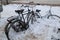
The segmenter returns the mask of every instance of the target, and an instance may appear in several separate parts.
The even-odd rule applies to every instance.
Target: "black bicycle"
[[[10,40],[9,36],[9,32],[10,28],[13,28],[15,32],[18,32],[27,30],[29,27],[29,25],[30,19],[33,23],[34,19],[35,15],[36,16],[40,18],[38,14],[36,14],[40,12],[40,10],[36,10],[37,13],[34,13],[33,9],[31,12],[29,8],[27,12],[29,13],[25,13],[24,10],[25,9],[20,9],[22,10],[15,10],[16,13],[18,13],[18,16],[15,17],[13,16],[7,19],[8,22],[5,28],[5,33],[8,39],[9,40]],[[25,7],[26,7],[26,6],[25,5]]]

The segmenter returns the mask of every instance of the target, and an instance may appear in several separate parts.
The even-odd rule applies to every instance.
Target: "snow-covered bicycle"
[[[37,13],[34,12],[33,10],[31,11],[28,9],[28,11],[27,11],[28,13],[26,13],[24,12],[24,9],[20,9],[20,10],[15,10],[16,13],[18,13],[18,16],[16,16],[16,17],[12,16],[13,18],[10,17],[10,18],[9,17],[7,21],[9,22],[7,24],[5,28],[5,33],[8,39],[9,40],[11,39],[9,38],[9,32],[11,28],[14,29],[15,32],[20,32],[20,31],[24,31],[27,30],[29,28],[29,23],[31,21],[33,22],[34,21],[34,18],[37,18],[35,17],[36,15],[39,17],[39,15],[36,14],[40,12],[40,10],[36,10]],[[26,7],[26,6],[25,6]],[[10,18],[11,18],[11,19]]]
[[[60,16],[53,14],[52,13],[51,7],[52,9],[51,5],[49,10],[48,10],[46,15],[40,17],[42,18],[40,19],[44,18],[51,19],[49,18],[54,19],[60,19]]]
[[[53,7],[50,7],[49,14],[47,17],[49,20],[50,17],[55,19],[58,18],[60,19],[60,16],[53,14],[52,15],[51,8]]]

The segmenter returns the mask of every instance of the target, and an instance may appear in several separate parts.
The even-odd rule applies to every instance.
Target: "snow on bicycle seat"
[[[22,10],[15,10],[15,12],[19,14],[22,13],[23,13],[24,9],[20,9]]]

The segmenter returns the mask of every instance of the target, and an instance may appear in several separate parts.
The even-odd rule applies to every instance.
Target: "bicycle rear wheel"
[[[11,23],[7,23],[7,25],[5,27],[5,33],[8,40],[10,40],[9,36],[10,24]]]

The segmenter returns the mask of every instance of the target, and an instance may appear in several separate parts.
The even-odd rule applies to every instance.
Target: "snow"
[[[56,34],[58,28],[60,28],[60,20],[58,19],[53,19],[49,18],[51,19],[44,18],[40,19],[42,18],[38,18],[36,22],[33,23],[35,24],[30,24],[30,26],[28,30],[21,32],[17,33],[12,29],[11,28],[10,35],[9,33],[11,39],[14,40],[51,40],[51,37],[52,35],[57,38],[59,37],[57,35],[59,34]],[[18,4],[10,4],[8,5],[3,5],[3,12],[1,12],[0,26],[0,30],[1,32],[0,33],[1,37],[0,35],[0,40],[7,40],[7,39],[4,33],[4,29],[5,25],[9,22],[7,22],[7,18],[11,17],[12,16],[17,16],[19,14],[15,13],[15,10],[20,8]],[[40,16],[46,16],[44,15],[48,14],[48,10],[50,9],[50,6],[45,6],[47,5],[41,6],[43,5],[38,5],[34,7],[33,10],[40,9],[41,10],[40,14],[42,15]],[[60,7],[58,6],[54,7],[52,7],[51,12],[52,10],[52,14],[54,14],[60,16]],[[25,11],[28,9],[23,7],[25,9],[27,9]],[[4,36],[3,37],[3,35],[4,35]],[[54,39],[53,38],[53,40],[54,40]]]

